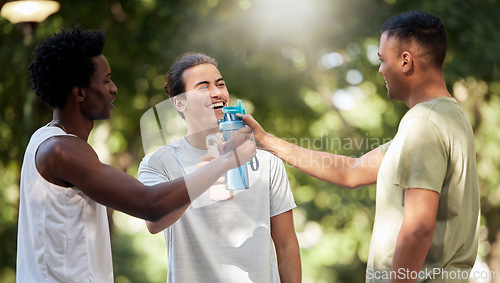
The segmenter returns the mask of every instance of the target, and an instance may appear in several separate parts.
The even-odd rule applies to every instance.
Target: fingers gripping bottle
[[[224,114],[222,119],[219,120],[219,128],[222,132],[223,139],[226,141],[231,137],[232,133],[245,126],[240,117],[236,115],[237,113],[246,114],[244,109],[241,105],[241,100],[238,100],[236,106],[227,106],[222,109]],[[232,169],[226,172],[225,177],[226,190],[235,190],[248,189],[249,187],[247,166],[246,162],[239,167]]]

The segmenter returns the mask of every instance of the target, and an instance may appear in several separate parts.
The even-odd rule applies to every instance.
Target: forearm
[[[349,188],[354,188],[359,186],[371,184],[375,182],[379,164],[377,160],[372,164],[364,164],[365,160],[360,158],[356,158],[319,151],[310,150],[288,142],[278,138],[270,134],[266,134],[261,140],[260,144],[263,149],[270,152],[284,161],[307,174],[323,181]]]
[[[146,223],[148,230],[151,234],[155,234],[160,232],[164,230],[172,225],[182,216],[189,206],[190,205],[185,205],[185,206],[171,213],[164,217],[160,220],[155,222],[150,221],[146,221]]]
[[[298,242],[290,244],[281,248],[277,249],[277,257],[280,280],[282,283],[301,282],[302,278],[301,266],[300,253]]]
[[[228,155],[223,155],[213,160],[206,165],[201,167],[194,172],[184,177],[172,181],[159,184],[153,186],[153,193],[149,196],[150,202],[156,211],[162,211],[159,218],[149,219],[153,222],[162,220],[160,218],[164,218],[163,226],[166,226],[162,230],[175,222],[187,208],[189,204],[204,192],[218,180],[225,172],[231,168]],[[158,226],[155,230],[160,229]]]
[[[396,274],[417,274],[420,272],[432,243],[433,235],[433,231],[418,231],[415,229],[407,229],[403,226],[398,237],[398,238],[393,260],[392,269]],[[391,283],[398,282],[415,282],[411,278],[411,276],[400,276],[397,278],[391,278]]]
[[[301,265],[299,244],[295,233],[293,221],[293,211],[290,210],[281,214],[271,217],[271,234],[276,251],[278,266],[281,282],[301,282]]]

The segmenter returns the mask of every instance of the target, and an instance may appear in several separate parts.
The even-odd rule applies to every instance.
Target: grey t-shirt
[[[168,253],[168,269],[167,282],[173,283],[186,282],[279,282],[279,276],[274,248],[270,233],[270,218],[290,210],[296,207],[285,170],[283,162],[269,153],[259,150],[256,155],[258,160],[257,171],[248,168],[250,189],[236,191],[233,199],[220,202],[210,200],[208,190],[193,202],[180,219],[171,226],[164,230]],[[194,148],[182,138],[171,144],[160,148],[143,159],[139,169],[139,180],[145,184],[151,185],[175,179],[193,172],[197,168],[199,160],[207,151]]]

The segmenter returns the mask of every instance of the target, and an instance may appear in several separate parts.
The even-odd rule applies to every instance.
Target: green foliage
[[[0,236],[0,282],[14,282],[19,178],[24,150],[33,131],[50,120],[51,111],[37,100],[30,88],[27,71],[34,45],[59,30],[80,23],[83,28],[103,28],[107,30],[108,40],[104,52],[110,63],[114,80],[119,90],[111,120],[97,123],[90,140],[103,160],[135,176],[143,153],[140,135],[139,120],[144,111],[167,98],[162,89],[166,72],[176,57],[188,51],[200,51],[216,57],[233,99],[244,99],[252,113],[268,131],[287,140],[312,149],[358,157],[394,136],[401,116],[408,110],[404,104],[387,100],[384,82],[378,71],[378,62],[372,58],[378,49],[379,26],[391,15],[411,9],[420,9],[440,16],[445,22],[449,36],[449,48],[445,69],[449,89],[457,98],[471,120],[476,133],[483,215],[482,224],[488,233],[482,239],[481,257],[492,263],[490,246],[494,245],[499,228],[500,206],[498,169],[500,165],[499,136],[500,91],[499,38],[496,32],[499,22],[500,7],[498,1],[444,0],[403,1],[357,0],[345,1],[333,0],[294,1],[204,0],[172,1],[163,0],[61,1],[61,10],[39,25],[32,43],[23,39],[21,29],[0,17],[1,66],[0,74]],[[305,282],[363,282],[374,213],[375,188],[371,186],[351,191],[319,181],[287,165],[290,181],[298,207],[295,211],[296,229],[300,239]],[[166,256],[162,254],[156,265],[143,263],[145,258],[159,258],[138,242],[151,236],[128,231],[128,227],[112,225],[115,274],[118,282],[156,282],[164,280],[165,274],[159,275],[151,270],[162,270]],[[329,69],[321,65],[323,55],[332,53],[339,54],[343,63]],[[363,80],[352,83],[347,74],[361,74]]]

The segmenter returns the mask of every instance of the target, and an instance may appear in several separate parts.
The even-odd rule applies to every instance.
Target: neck
[[[414,80],[414,82],[408,91],[408,95],[405,103],[410,109],[414,106],[419,103],[425,102],[439,97],[452,97],[448,91],[445,83],[444,76],[440,73],[434,73],[430,72],[427,76],[423,77],[419,80]]]
[[[192,146],[196,148],[206,150],[206,138],[208,135],[219,131],[219,129],[217,128],[213,128],[199,132],[196,132],[189,129],[187,134],[185,137],[186,141]]]
[[[85,120],[80,116],[73,115],[70,111],[66,111],[62,109],[55,109],[53,113],[53,122],[58,123],[61,127],[66,133],[75,135],[84,140],[87,141],[91,131],[94,126],[94,121]]]

